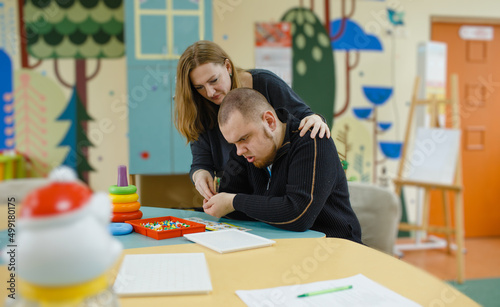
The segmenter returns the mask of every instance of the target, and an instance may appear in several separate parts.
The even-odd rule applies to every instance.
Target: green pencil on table
[[[352,288],[352,285],[347,285],[349,286],[344,286],[328,289],[310,292],[302,294],[297,296],[299,298],[312,296],[329,293],[336,292],[344,290],[347,290]]]

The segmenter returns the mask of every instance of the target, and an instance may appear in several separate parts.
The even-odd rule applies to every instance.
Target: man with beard
[[[279,228],[294,231],[304,231],[310,229],[325,233],[326,237],[339,237],[361,243],[361,231],[359,223],[350,205],[347,181],[332,138],[322,138],[299,137],[299,120],[283,109],[275,111],[262,94],[250,88],[238,88],[229,92],[224,99],[219,110],[218,119],[221,132],[228,143],[235,145],[221,179],[219,193],[204,201],[203,208],[206,213],[216,217],[249,218],[261,221]]]

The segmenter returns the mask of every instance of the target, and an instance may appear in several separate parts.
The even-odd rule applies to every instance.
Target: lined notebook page
[[[125,255],[124,259],[121,265],[120,270],[114,284],[114,291],[121,296],[145,296],[164,295],[187,294],[205,294],[212,291],[212,287],[207,263],[203,253],[182,253],[180,254],[157,254]]]

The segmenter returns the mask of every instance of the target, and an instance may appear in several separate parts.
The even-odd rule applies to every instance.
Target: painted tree
[[[73,92],[66,108],[56,120],[70,120],[70,125],[66,134],[59,144],[59,146],[68,146],[70,149],[62,164],[77,170],[78,176],[82,181],[84,172],[94,171],[82,154],[82,151],[78,148],[88,147],[93,145],[84,133],[80,123],[92,120],[84,108],[75,88],[73,88]],[[75,113],[78,116],[77,120],[72,120]]]
[[[291,9],[284,14],[281,21],[286,21],[292,23],[292,50],[293,54],[292,59],[293,70],[292,85],[293,90],[311,107],[312,111],[323,115],[330,127],[332,126],[336,87],[334,58],[330,41],[328,34],[316,15],[309,9],[299,7]]]
[[[102,58],[116,58],[124,56],[123,29],[123,21],[124,17],[122,0],[88,0],[84,1],[68,0],[25,0],[23,9],[26,41],[26,46],[29,54],[38,59],[54,59],[54,71],[58,80],[63,86],[74,89],[73,94],[82,107],[66,108],[75,112],[71,114],[64,112],[65,120],[71,120],[70,129],[74,127],[76,135],[81,137],[80,143],[76,139],[77,145],[71,150],[76,150],[75,156],[80,157],[74,166],[78,174],[81,174],[83,180],[88,182],[88,171],[93,170],[88,161],[88,148],[91,144],[86,137],[87,120],[91,120],[86,111],[87,103],[87,83],[98,75]],[[70,84],[63,79],[60,73],[58,62],[60,58],[68,58],[75,59],[75,85]],[[86,65],[86,60],[92,58],[97,60],[95,71],[87,76]],[[68,146],[65,142],[61,142],[61,146]]]

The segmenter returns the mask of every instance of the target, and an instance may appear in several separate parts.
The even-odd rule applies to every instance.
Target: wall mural
[[[333,48],[336,52],[345,52],[345,100],[343,104],[335,113],[335,117],[341,116],[350,108],[354,116],[354,120],[362,121],[369,124],[368,128],[371,135],[372,145],[362,144],[358,146],[350,146],[344,145],[346,160],[351,162],[352,169],[358,175],[350,177],[363,181],[369,181],[385,186],[389,184],[385,163],[387,159],[399,159],[403,142],[379,140],[379,136],[394,128],[394,122],[378,120],[377,110],[390,102],[395,107],[395,102],[389,99],[394,96],[393,87],[387,84],[395,83],[392,79],[377,85],[370,84],[362,85],[360,89],[368,103],[366,107],[350,107],[350,99],[352,93],[351,84],[351,75],[360,62],[361,52],[384,52],[383,44],[377,36],[366,33],[360,25],[352,19],[343,18],[331,21],[331,33],[339,33],[332,42]],[[388,18],[393,26],[403,25],[403,13],[388,9]],[[337,133],[337,139],[343,140],[353,121],[344,124],[345,128]],[[355,151],[352,159],[349,160],[348,154],[351,149]],[[367,154],[371,150],[371,157],[367,159]],[[383,158],[379,158],[380,153]]]
[[[15,22],[16,18],[14,10],[15,8],[11,2],[5,2],[0,0],[0,85],[0,151],[15,149],[15,139],[14,102],[12,93],[13,89],[13,67],[12,58],[17,52],[15,37],[8,33],[15,33]]]
[[[293,70],[292,85],[293,90],[309,105],[314,112],[322,114],[330,127],[332,126],[336,84],[335,79],[335,68],[333,54],[328,33],[323,26],[316,15],[311,10],[304,8],[293,8],[285,13],[282,20],[292,23],[292,52],[293,56],[292,63]],[[319,92],[323,93],[319,98],[317,94]]]
[[[346,111],[350,109],[351,97],[351,75],[358,66],[362,52],[383,52],[382,44],[376,36],[365,33],[363,29],[354,21],[348,18],[343,18],[334,20],[330,23],[331,33],[337,33],[332,40],[333,50],[344,53],[345,63],[344,68],[345,92],[345,100],[335,113],[335,117],[339,117],[345,115]],[[357,176],[351,175],[350,179],[360,180],[366,182],[370,181],[375,182],[376,171],[378,162],[377,161],[376,135],[381,132],[377,129],[389,129],[387,123],[382,124],[382,128],[377,127],[376,119],[369,116],[376,107],[369,107],[365,108],[352,108],[356,119],[368,120],[374,122],[374,128],[371,129],[372,133],[373,143],[369,145],[362,141],[358,146],[344,146],[346,159],[351,164],[350,173],[357,172]],[[391,94],[391,91],[384,90],[378,91],[377,87],[365,86],[362,90],[367,98],[374,105],[385,103]],[[351,123],[345,123],[345,132],[338,133],[348,133],[350,125],[353,125],[352,120]],[[348,157],[350,149],[355,149],[351,159]],[[367,159],[367,154],[369,150],[373,152],[371,159]],[[379,97],[380,94],[386,95],[386,97]],[[368,177],[371,172],[372,178]],[[368,170],[371,166],[372,170]]]
[[[12,61],[8,54],[2,49],[0,49],[0,67],[3,67],[0,71],[0,100],[1,104],[0,113],[0,151],[14,149],[15,144],[14,117],[14,108],[12,91],[13,86],[12,73]]]
[[[29,177],[43,177],[47,175],[53,167],[59,166],[67,150],[57,147],[68,125],[64,123],[62,124],[56,121],[57,116],[61,113],[66,103],[66,99],[60,85],[51,79],[36,71],[28,69],[16,70],[14,75],[15,85],[13,93],[15,104],[16,140],[16,150],[22,153],[28,161],[27,168]]]
[[[88,161],[88,147],[93,146],[87,137],[87,121],[92,119],[86,112],[87,102],[87,83],[98,75],[102,58],[118,58],[124,56],[123,31],[124,14],[121,0],[91,1],[29,1],[19,1],[19,9],[23,17],[20,21],[26,40],[21,40],[22,63],[24,68],[33,68],[38,65],[28,65],[26,50],[33,58],[41,60],[53,59],[55,75],[62,86],[72,89],[73,94],[64,113],[58,119],[70,121],[69,129],[64,140],[58,145],[70,148],[63,163],[75,169],[81,179],[88,182],[88,171],[95,171]],[[60,72],[58,59],[70,58],[75,60],[75,85],[64,80]],[[86,60],[92,58],[97,59],[96,70],[88,75],[86,69]],[[23,26],[23,20],[27,22]],[[79,106],[75,108],[72,104]]]
[[[389,50],[385,50],[381,39],[375,35],[368,33],[353,19],[356,9],[356,1],[340,0],[340,18],[331,20],[329,15],[330,9],[330,0],[324,0],[325,22],[322,29],[320,21],[313,12],[314,0],[310,4],[310,9],[302,7],[289,9],[281,19],[292,23],[293,47],[293,80],[292,87],[311,107],[314,111],[323,114],[327,119],[329,126],[335,124],[333,134],[336,140],[340,158],[348,169],[348,179],[376,183],[388,187],[390,180],[387,171],[386,161],[389,159],[398,160],[401,154],[402,142],[398,140],[387,140],[380,137],[390,131],[394,134],[398,134],[397,116],[389,120],[379,120],[378,110],[390,106],[394,107],[394,115],[398,114],[393,90],[394,78],[374,84],[364,84],[359,88],[352,88],[352,74],[357,71],[362,75],[359,65],[363,52],[371,52],[386,54]],[[392,58],[394,58],[394,38],[395,28],[404,24],[404,13],[388,8],[387,13],[388,25],[394,28],[386,34],[392,35]],[[336,86],[335,71],[336,67],[343,69],[342,76],[345,83],[343,91],[345,95],[344,101],[336,101]],[[354,91],[360,91],[366,100],[366,106],[351,107],[351,98]],[[344,62],[336,66],[334,54],[344,54]],[[329,38],[330,49],[324,46],[325,37]],[[322,92],[321,98],[316,94]]]

